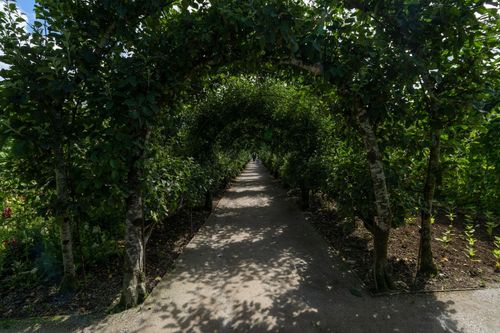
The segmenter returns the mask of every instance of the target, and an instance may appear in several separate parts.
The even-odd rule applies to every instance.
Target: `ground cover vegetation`
[[[299,195],[305,210],[318,202],[335,208],[335,223],[320,228],[352,234],[360,223],[373,241],[372,260],[363,264],[373,289],[380,292],[394,289],[390,266],[391,229],[413,225],[418,246],[411,246],[415,272],[420,278],[439,274],[442,260],[436,263],[435,244],[458,251],[479,276],[487,269],[489,282],[500,268],[499,209],[499,92],[498,5],[488,1],[267,1],[36,1],[36,20],[28,24],[19,14],[15,1],[2,1],[0,7],[0,60],[6,67],[0,71],[0,209],[0,276],[2,296],[48,284],[72,295],[86,287],[86,273],[122,263],[121,307],[131,307],[143,301],[149,289],[146,271],[149,242],[177,216],[202,209],[212,210],[212,197],[242,170],[252,151],[256,151],[271,173]],[[180,217],[178,224],[192,223]]]

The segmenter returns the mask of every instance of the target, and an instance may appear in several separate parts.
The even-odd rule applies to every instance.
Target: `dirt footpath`
[[[216,210],[178,259],[175,269],[166,275],[142,307],[100,319],[71,317],[50,323],[15,323],[8,331],[68,332],[73,331],[98,332],[354,332],[500,332],[500,289],[384,297],[372,297],[360,289],[360,282],[354,274],[341,270],[342,266],[324,241],[304,219],[303,215],[287,197],[285,192],[276,184],[260,164],[251,162],[220,202]]]

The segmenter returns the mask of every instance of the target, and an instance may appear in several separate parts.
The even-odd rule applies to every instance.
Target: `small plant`
[[[500,237],[496,236],[494,242],[494,248],[492,251],[493,256],[494,256],[496,261],[495,266],[496,271],[500,271]]]
[[[474,248],[476,241],[474,237],[475,229],[473,225],[471,224],[467,224],[464,232],[467,243],[466,249],[467,251],[466,253],[469,258],[474,258],[476,254],[475,248]]]
[[[431,225],[433,225],[435,222],[435,218],[436,217],[432,216],[431,215],[430,220]]]
[[[473,258],[475,257],[476,253],[476,252],[474,248],[474,247],[468,245],[466,248],[467,252],[468,253],[466,253],[468,257],[472,259]]]
[[[404,219],[404,223],[405,225],[409,225],[414,221],[415,217],[411,215],[407,215],[409,216],[405,216]]]
[[[441,242],[445,248],[452,242],[453,238],[452,225],[450,224],[447,229],[440,238],[434,238],[437,240]]]
[[[491,220],[488,220],[486,223],[486,230],[489,236],[493,237],[493,232],[499,225],[499,224]]]
[[[493,220],[493,217],[491,213],[487,213],[486,216],[487,220],[485,224],[486,224],[486,230],[489,236],[491,237],[493,236],[493,232],[499,225],[498,223]]]
[[[450,226],[452,224],[455,219],[456,215],[451,211],[446,215],[450,222]]]

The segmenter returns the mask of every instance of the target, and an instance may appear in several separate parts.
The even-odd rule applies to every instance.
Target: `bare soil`
[[[493,247],[493,237],[489,236],[483,227],[477,226],[474,236],[476,240],[475,246],[476,254],[472,259],[467,254],[467,243],[464,231],[464,224],[463,217],[456,218],[451,225],[447,217],[442,213],[437,216],[432,227],[432,246],[435,262],[438,267],[438,274],[430,277],[416,277],[418,252],[420,234],[419,230],[420,219],[416,218],[408,221],[406,225],[392,230],[388,247],[389,260],[396,291],[438,291],[500,287],[500,272],[495,270],[495,260],[492,253]],[[373,243],[371,234],[364,227],[360,221],[353,223],[342,223],[332,208],[312,209],[309,221],[339,253],[347,265],[353,269],[370,290],[374,287],[371,268],[373,260]],[[451,242],[446,244],[435,238],[441,238],[449,227],[452,231]]]

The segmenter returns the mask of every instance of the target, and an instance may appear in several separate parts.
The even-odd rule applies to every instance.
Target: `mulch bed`
[[[0,319],[76,314],[105,313],[110,310],[119,298],[122,281],[122,258],[114,258],[105,266],[86,268],[85,281],[75,293],[59,293],[57,284],[49,285],[45,282],[25,288],[19,287],[5,289],[0,285]],[[200,210],[198,211],[183,211],[174,217],[167,219],[164,223],[157,225],[147,245],[146,266],[147,289],[149,293],[172,267],[175,260],[209,216],[210,212]]]
[[[460,217],[454,221],[452,231],[452,241],[446,246],[435,238],[440,238],[447,229],[450,223],[447,217],[439,213],[433,226],[432,246],[435,262],[438,266],[438,274],[432,277],[415,279],[417,268],[418,247],[420,235],[418,218],[412,220],[406,225],[392,230],[390,238],[388,251],[393,280],[395,284],[395,291],[439,291],[460,289],[500,287],[500,272],[495,271],[495,260],[492,254],[493,240],[482,228],[476,228],[475,237],[477,241],[475,245],[476,254],[473,260],[466,255],[466,242],[463,228],[464,222]],[[338,253],[349,268],[355,271],[367,288],[373,290],[374,286],[371,269],[373,254],[373,243],[371,234],[363,227],[360,221],[353,224],[342,223],[336,214],[334,209],[323,209],[312,210],[308,221],[319,231]],[[496,232],[498,236],[498,227]]]

